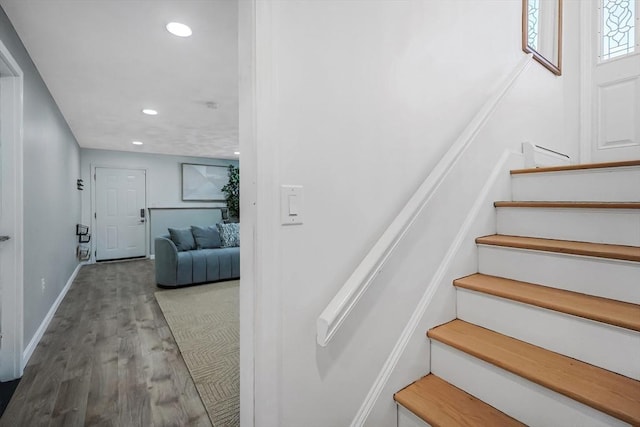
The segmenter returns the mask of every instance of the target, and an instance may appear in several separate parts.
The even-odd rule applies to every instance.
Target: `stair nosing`
[[[476,238],[476,244],[483,245],[497,246],[540,251],[566,254],[586,256],[627,261],[640,262],[640,247],[632,246],[598,243],[583,242],[522,236],[517,236],[494,234],[495,235],[484,236]]]
[[[458,287],[546,309],[579,317],[606,324],[640,332],[640,306],[632,303],[565,290],[511,279],[477,273],[472,275],[454,280],[454,285]],[[487,286],[487,282],[491,282],[505,286],[515,286],[526,292],[533,292],[539,295],[523,295],[516,292]],[[598,312],[584,306],[591,305],[597,301]],[[638,310],[631,316],[621,317],[620,312],[627,313]],[[485,283],[473,283],[478,280]]]
[[[426,387],[438,388],[440,392],[444,391],[447,395],[448,403],[457,416],[467,420],[465,412],[456,409],[462,409],[455,405],[460,398],[466,402],[465,409],[469,409],[469,403],[473,409],[491,417],[493,422],[497,416],[502,422],[501,426],[507,421],[513,425],[524,426],[523,424],[503,412],[463,390],[451,384],[434,374],[430,373],[402,389],[394,394],[394,400],[419,418],[435,427],[441,426],[446,427],[447,424],[442,424],[443,421],[433,412],[447,412],[447,408],[440,404],[439,399],[434,399],[430,396],[441,396],[432,394],[425,396],[424,389]],[[422,406],[437,406],[438,410],[427,413],[419,408],[415,398],[411,399],[411,396],[419,396]],[[487,421],[474,418],[474,422],[483,421]],[[479,416],[478,412],[474,413]]]
[[[428,337],[521,377],[621,420],[635,425],[640,424],[640,382],[629,378],[583,362],[466,322],[458,319],[427,331]],[[609,404],[605,404],[600,393],[597,399],[593,390],[597,388],[598,392],[607,391]],[[457,342],[452,334],[464,335],[468,342]],[[615,391],[605,387],[605,383],[616,383]],[[481,344],[469,342],[475,340],[482,340]],[[483,337],[472,337],[479,334]],[[624,401],[628,405],[620,405]],[[619,391],[622,384],[623,391]],[[484,349],[479,348],[484,344]]]
[[[629,209],[631,210],[640,209],[640,202],[601,202],[579,201],[574,202],[564,201],[498,201],[493,203],[495,208],[537,208],[578,209]]]
[[[511,175],[524,174],[539,173],[563,171],[569,171],[593,169],[611,168],[640,166],[640,160],[631,160],[627,161],[606,162],[600,163],[592,163],[572,165],[557,166],[534,168],[515,169],[510,171]]]

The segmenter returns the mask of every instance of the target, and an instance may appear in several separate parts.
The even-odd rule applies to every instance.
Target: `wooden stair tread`
[[[430,374],[394,394],[394,400],[434,427],[445,426],[523,426],[523,424],[469,394],[434,375]]]
[[[454,281],[454,286],[528,304],[621,327],[640,332],[640,305],[559,289],[477,273]]]
[[[460,320],[455,320],[428,331],[428,337],[441,342],[508,371],[631,424],[640,426],[640,382],[586,363],[573,359]]]
[[[640,209],[640,202],[590,202],[586,201],[576,202],[561,202],[539,201],[500,201],[493,203],[496,208],[510,207],[513,208],[523,207],[521,208],[572,208],[595,209]]]
[[[515,236],[501,235],[492,235],[477,238],[475,243],[480,244],[535,250],[561,253],[587,256],[634,261],[640,261],[640,247],[583,242]]]
[[[511,170],[512,175],[518,174],[551,172],[562,171],[582,170],[587,169],[595,169],[619,167],[640,166],[640,160],[631,160],[629,161],[606,162],[600,163],[595,163],[572,165],[557,166],[536,168],[531,168]]]

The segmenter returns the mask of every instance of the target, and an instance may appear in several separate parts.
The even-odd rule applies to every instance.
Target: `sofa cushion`
[[[195,226],[191,226],[191,230],[196,243],[197,249],[202,249],[217,248],[221,247],[221,241],[219,232],[216,226],[203,227]]]
[[[207,281],[223,280],[240,277],[240,247],[225,247],[221,248],[204,250],[198,251],[205,254],[207,261]]]
[[[173,242],[176,246],[179,251],[186,251],[196,249],[196,243],[190,228],[168,228],[170,237]]]
[[[197,250],[188,252],[192,255],[192,277],[193,283],[202,283],[207,281],[207,257],[204,250]]]
[[[240,274],[240,247],[225,247],[184,251],[179,251],[169,235],[155,237],[155,255],[156,283],[161,287],[177,287],[200,283],[239,278]]]
[[[218,229],[221,239],[222,247],[236,247],[240,246],[240,235],[239,237],[240,223],[218,223],[216,225]]]

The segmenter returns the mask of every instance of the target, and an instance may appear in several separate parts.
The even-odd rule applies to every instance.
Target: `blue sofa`
[[[177,287],[195,284],[235,279],[240,278],[240,246],[223,247],[218,236],[216,243],[215,238],[207,240],[194,238],[195,245],[186,244],[176,237],[175,229],[169,229],[170,235],[155,237],[155,266],[156,282],[159,287]],[[180,229],[179,232],[188,239],[187,229]],[[199,227],[192,227],[195,233]]]

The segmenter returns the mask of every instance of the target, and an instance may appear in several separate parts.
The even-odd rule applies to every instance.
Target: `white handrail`
[[[494,94],[489,98],[463,131],[451,147],[417,190],[394,220],[371,249],[317,319],[317,341],[320,346],[326,346],[354,307],[365,292],[431,197],[434,191],[474,138],[495,109],[497,105],[522,72],[526,69],[533,55],[527,54],[507,77]]]

